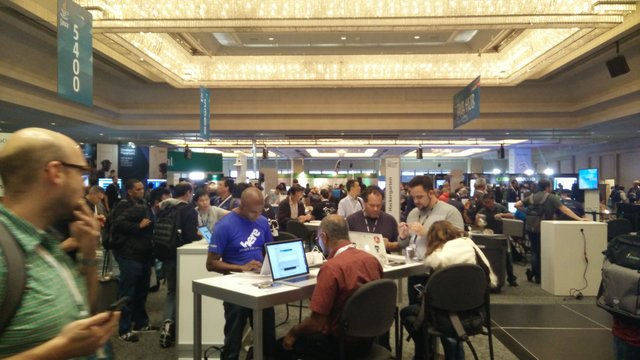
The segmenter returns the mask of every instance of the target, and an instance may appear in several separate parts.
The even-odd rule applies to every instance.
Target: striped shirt
[[[72,274],[79,290],[86,299],[86,286],[76,270],[70,258],[59,249],[59,240],[45,232],[37,229],[33,225],[18,217],[0,204],[0,221],[14,237],[25,253],[25,262],[27,274],[27,286],[22,296],[21,305],[13,318],[0,336],[0,359],[35,347],[57,336],[65,325],[81,318],[81,312],[86,312],[87,308],[86,301],[82,305],[78,305],[69,287],[60,273],[36,251],[36,247],[40,246],[49,252],[62,266],[66,266]],[[0,252],[0,299],[4,298],[5,284],[8,274],[4,257]]]

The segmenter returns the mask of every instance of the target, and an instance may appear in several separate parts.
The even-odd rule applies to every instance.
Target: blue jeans
[[[253,310],[227,302],[223,302],[225,322],[224,331],[224,346],[221,355],[221,360],[237,360],[239,357],[243,333],[247,320],[249,320],[253,328]],[[275,314],[273,308],[268,308],[263,310],[263,346],[265,355],[271,355],[275,354],[276,347],[275,332]]]
[[[615,355],[616,360],[631,360],[640,359],[640,347],[636,347],[631,345],[627,343],[623,340],[615,336],[613,336],[614,349]]]
[[[130,302],[122,308],[122,312],[119,327],[119,335],[125,334],[133,329],[139,329],[149,324],[149,319],[145,308],[149,287],[151,261],[141,262],[120,257],[116,257],[120,271],[118,297],[129,296]]]
[[[177,278],[176,259],[169,260],[163,261],[162,266],[162,271],[163,275],[166,280],[167,288],[167,294],[164,311],[164,320],[170,320],[175,322],[176,318],[176,276]]]

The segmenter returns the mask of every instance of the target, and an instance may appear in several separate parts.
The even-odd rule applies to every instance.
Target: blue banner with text
[[[455,129],[467,123],[476,118],[480,115],[480,76],[479,76],[462,90],[454,95],[453,100],[453,128]]]

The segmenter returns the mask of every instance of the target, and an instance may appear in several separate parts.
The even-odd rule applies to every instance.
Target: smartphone
[[[113,312],[114,311],[120,311],[124,305],[128,304],[130,301],[130,297],[126,296],[125,296],[113,303],[108,307],[107,311]]]

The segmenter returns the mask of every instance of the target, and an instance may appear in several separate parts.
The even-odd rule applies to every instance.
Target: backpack
[[[21,304],[23,294],[26,288],[27,280],[27,274],[25,264],[25,256],[23,250],[6,228],[1,222],[0,224],[0,246],[7,269],[4,287],[4,296],[0,301],[0,336],[11,322]]]
[[[541,221],[547,219],[544,205],[548,198],[550,194],[545,192],[541,201],[536,203],[534,200],[533,195],[530,196],[530,200],[532,204],[527,208],[526,215],[525,226],[525,230],[531,233],[540,233],[540,229]]]
[[[114,223],[117,217],[125,210],[130,206],[130,201],[126,200],[122,200],[115,204],[114,208],[110,211],[105,222],[105,225],[102,231],[102,244],[105,250],[117,250],[121,248],[124,243],[123,237],[118,235],[114,230]]]
[[[158,213],[154,226],[152,241],[153,256],[161,261],[173,259],[176,257],[176,250],[179,245],[181,240],[180,217],[180,210],[185,206],[189,205],[185,203],[173,205],[167,206]]]
[[[602,279],[598,293],[596,304],[613,315],[640,322],[640,236],[636,235],[620,235],[610,241],[606,251],[604,251],[606,258],[602,268]]]
[[[623,201],[619,190],[615,189],[617,190],[613,190],[610,195],[611,203],[613,204],[617,204]]]

